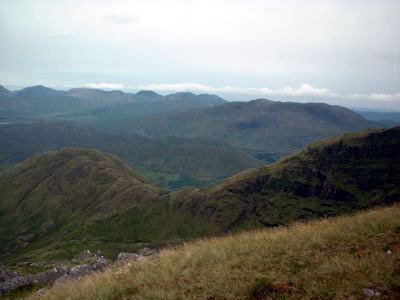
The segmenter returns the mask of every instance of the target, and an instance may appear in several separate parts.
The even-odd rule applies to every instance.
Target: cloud
[[[326,88],[316,88],[309,84],[304,83],[298,87],[285,87],[277,89],[272,89],[267,87],[261,88],[247,88],[228,86],[218,87],[214,87],[196,83],[176,83],[174,84],[151,84],[138,87],[140,89],[152,90],[160,92],[183,92],[187,91],[201,93],[216,93],[236,95],[243,95],[261,97],[312,97],[317,97],[321,100],[325,99],[348,100],[358,101],[359,100],[367,100],[375,102],[400,102],[400,93],[382,93],[360,94],[356,93],[350,94],[343,94],[334,92]]]
[[[83,87],[88,88],[97,89],[112,90],[123,89],[124,87],[124,85],[123,84],[115,83],[87,83],[89,84],[84,84]]]
[[[49,34],[49,37],[52,38],[72,38],[73,36],[72,34],[68,33],[52,33],[54,34]]]
[[[328,89],[324,88],[315,88],[308,84],[303,84],[297,88],[289,87],[285,87],[281,89],[259,88],[245,88],[228,86],[218,87],[213,87],[205,85],[194,83],[178,83],[174,84],[151,84],[139,87],[141,89],[149,89],[157,91],[174,92],[180,92],[189,91],[196,92],[219,93],[225,93],[245,95],[284,96],[325,96],[333,94]]]
[[[110,23],[121,25],[125,25],[138,22],[139,21],[139,17],[134,15],[126,14],[107,14],[109,15],[105,15],[103,19],[104,19],[105,22]]]

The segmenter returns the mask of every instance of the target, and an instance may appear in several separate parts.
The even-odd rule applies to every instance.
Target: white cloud
[[[89,84],[84,84],[83,87],[88,88],[97,89],[112,90],[123,89],[124,87],[124,85],[123,84],[115,83],[87,83]]]
[[[318,97],[319,102],[327,99],[344,100],[350,100],[354,101],[363,100],[377,103],[380,102],[385,102],[400,103],[400,93],[395,93],[381,94],[377,93],[365,94],[343,94],[334,92],[326,88],[316,88],[309,84],[304,83],[298,87],[285,87],[277,89],[272,89],[267,87],[261,88],[247,88],[228,86],[216,87],[195,83],[177,83],[173,84],[151,84],[138,87],[138,89],[154,90],[160,92],[181,92],[188,91],[198,93],[215,93],[235,95],[244,95],[256,97]]]
[[[62,33],[57,33],[49,34],[49,37],[52,38],[72,38],[73,36],[72,34],[68,33],[64,33],[60,32]]]
[[[125,25],[138,22],[139,21],[139,17],[135,15],[127,14],[109,14],[104,16],[104,21],[108,23],[111,23],[121,25]]]

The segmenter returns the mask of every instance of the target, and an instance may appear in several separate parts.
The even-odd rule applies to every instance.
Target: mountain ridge
[[[114,90],[110,91],[90,88],[73,88],[69,90],[57,90],[46,87],[42,85],[27,87],[20,90],[10,91],[4,88],[0,92],[0,110],[9,111],[9,116],[14,116],[16,111],[27,119],[32,118],[50,119],[54,118],[73,119],[79,118],[82,115],[92,116],[102,112],[113,113],[110,109],[115,110],[115,114],[121,113],[124,114],[128,108],[128,113],[134,114],[136,110],[143,110],[135,115],[139,115],[143,114],[147,115],[166,111],[183,110],[196,107],[206,107],[226,102],[225,100],[216,95],[202,94],[197,95],[190,93],[176,93],[164,96],[151,91],[140,91],[136,93],[129,93],[118,90]],[[126,105],[119,108],[117,107],[120,105]]]

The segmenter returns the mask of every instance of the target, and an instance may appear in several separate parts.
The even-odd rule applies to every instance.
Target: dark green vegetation
[[[281,157],[301,149],[307,144],[313,141],[347,132],[369,128],[382,127],[378,123],[368,120],[348,109],[338,106],[333,106],[321,103],[305,103],[277,102],[261,99],[248,102],[232,102],[212,107],[195,109],[183,112],[177,112],[153,117],[143,118],[139,120],[120,120],[118,124],[112,125],[123,131],[151,136],[169,136],[192,137],[205,136],[215,138],[224,139],[234,147],[267,162],[272,162]]]
[[[331,216],[377,205],[389,204],[400,200],[400,127],[386,130],[372,130],[349,134],[314,143],[298,154],[281,160],[274,164],[258,169],[246,171],[205,192],[178,192],[175,197],[179,200],[179,208],[191,213],[194,223],[204,224],[204,219],[211,224],[220,224],[218,231],[227,231],[238,227],[283,225],[295,220]]]
[[[38,122],[31,124],[14,124],[0,126],[0,169],[5,168],[43,151],[56,150],[67,147],[95,148],[118,156],[134,167],[145,176],[157,184],[169,189],[174,189],[186,186],[207,186],[218,182],[243,170],[262,165],[259,161],[234,149],[227,142],[203,138],[191,138],[169,137],[150,138],[134,134],[123,134],[102,132],[97,130],[80,127],[68,122]]]
[[[0,260],[10,263],[23,260],[44,260],[71,257],[83,249],[102,250],[110,257],[119,251],[130,250],[153,243],[161,244],[252,227],[284,225],[296,220],[335,215],[351,212],[363,208],[400,201],[400,127],[385,130],[373,130],[350,134],[312,144],[299,154],[283,159],[270,166],[241,173],[208,190],[187,190],[169,193],[156,188],[117,158],[93,150],[69,149],[37,155],[3,172],[0,178]]]

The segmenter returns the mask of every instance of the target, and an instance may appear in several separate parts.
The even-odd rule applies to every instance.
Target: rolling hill
[[[151,136],[169,136],[192,137],[204,136],[226,140],[232,146],[267,162],[272,162],[281,157],[300,149],[310,142],[351,131],[355,131],[370,128],[383,127],[379,123],[367,120],[356,113],[343,107],[329,105],[321,103],[305,103],[277,102],[260,99],[248,102],[232,102],[207,108],[201,108],[188,111],[172,113],[134,120],[120,120],[111,127],[122,131]]]
[[[210,189],[204,190],[184,190],[177,192],[165,192],[150,184],[119,159],[94,150],[69,149],[37,155],[0,174],[0,260],[9,263],[24,260],[44,260],[70,258],[84,249],[96,250],[101,249],[110,258],[120,251],[130,251],[148,245],[167,244],[174,241],[224,233],[248,228],[269,227],[288,224],[294,221],[343,214],[370,207],[398,202],[400,198],[400,127],[384,130],[372,130],[349,134],[312,144],[300,153],[281,160],[272,165],[243,172]]]
[[[133,134],[119,134],[107,133],[92,129],[81,127],[69,122],[37,122],[30,124],[13,124],[0,126],[0,169],[9,167],[33,155],[44,151],[55,150],[67,147],[95,148],[118,156],[134,167],[155,183],[169,189],[176,189],[185,186],[208,186],[216,183],[243,170],[254,167],[261,166],[261,162],[232,148],[227,142],[203,138],[191,138],[167,137],[151,138]]]

